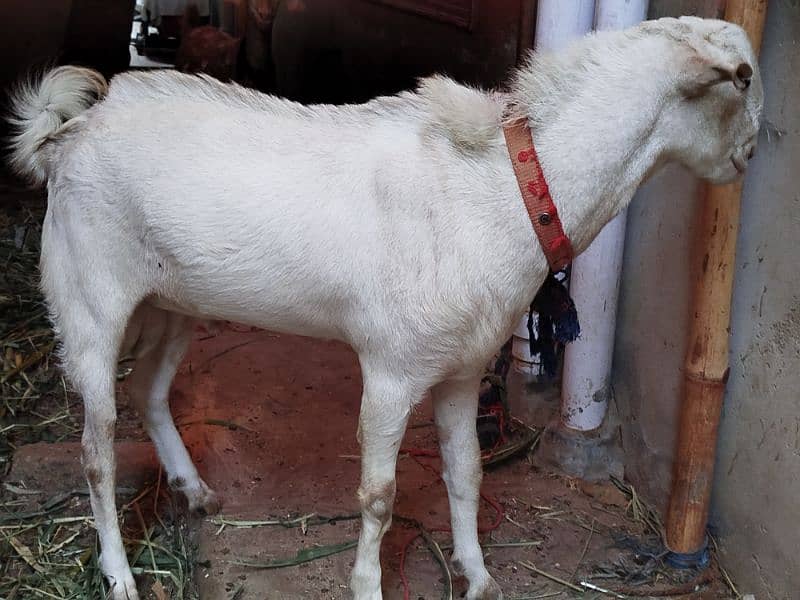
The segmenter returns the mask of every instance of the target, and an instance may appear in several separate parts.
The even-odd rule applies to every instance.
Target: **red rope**
[[[404,600],[409,600],[410,588],[405,572],[405,561],[408,548],[415,540],[421,536],[421,532],[416,532],[404,542],[401,548],[399,570],[401,580],[403,587],[403,596]]]
[[[501,524],[504,518],[504,510],[498,501],[488,496],[481,492],[479,497],[492,506],[496,513],[494,522],[488,526],[481,527],[477,528],[479,533],[489,533],[497,529]]]
[[[421,536],[421,532],[417,532],[404,541],[401,547],[399,568],[399,572],[403,588],[403,600],[410,600],[410,587],[405,572],[405,565],[408,549],[415,540]],[[439,453],[433,450],[417,448],[403,448],[399,451],[410,456],[421,466],[435,475],[439,481],[442,481],[441,473],[433,466],[419,460],[420,457],[433,458],[439,457]],[[482,534],[491,532],[497,529],[503,521],[504,511],[499,502],[481,492],[479,497],[495,510],[495,519],[490,525],[478,528],[478,532]],[[427,530],[432,532],[453,532],[449,526],[439,526]]]

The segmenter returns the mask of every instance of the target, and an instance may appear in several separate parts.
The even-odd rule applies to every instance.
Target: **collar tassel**
[[[530,307],[527,324],[531,354],[540,356],[540,376],[543,372],[549,379],[556,378],[558,367],[558,357],[563,351],[565,344],[576,340],[580,335],[580,325],[575,305],[565,285],[566,277],[559,281],[555,273],[550,272],[535,297]],[[534,327],[534,312],[538,316]]]

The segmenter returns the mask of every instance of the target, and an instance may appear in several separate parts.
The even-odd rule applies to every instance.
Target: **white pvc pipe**
[[[595,10],[595,30],[599,31],[624,29],[637,24],[646,19],[648,10],[649,0],[597,0]]]
[[[608,403],[615,331],[618,294],[626,224],[626,212],[622,212],[605,227],[585,252],[575,259],[571,272],[570,291],[577,308],[582,330],[580,338],[567,346],[565,353],[561,403],[562,422],[571,429],[589,431],[598,428],[604,420]],[[595,26],[597,30],[623,29],[644,20],[647,14],[649,0],[597,0]]]
[[[538,365],[534,364],[534,358],[530,352],[530,339],[529,332],[527,328],[527,316],[525,316],[518,324],[513,334],[512,341],[512,368],[516,371],[530,377],[535,377],[538,373]]]
[[[593,25],[595,0],[538,0],[535,40],[535,50],[540,51],[556,51],[566,45],[569,41],[582,36],[590,31]],[[527,314],[521,318],[514,334],[512,348],[513,368],[519,372],[534,375],[539,369],[533,365],[528,345]]]
[[[537,14],[535,41],[535,50],[556,51],[562,48],[573,39],[584,35],[592,29],[594,15],[594,0],[539,0]]]

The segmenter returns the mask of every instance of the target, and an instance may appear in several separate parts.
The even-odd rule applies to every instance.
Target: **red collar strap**
[[[564,230],[551,196],[537,155],[533,143],[531,133],[526,121],[522,118],[503,128],[506,144],[523,200],[533,227],[552,272],[558,272],[568,265],[574,257],[572,245]]]

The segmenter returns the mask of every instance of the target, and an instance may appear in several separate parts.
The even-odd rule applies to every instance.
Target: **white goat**
[[[18,171],[47,184],[49,197],[42,242],[42,284],[62,346],[64,368],[86,404],[83,459],[102,550],[101,565],[116,600],[138,598],[121,539],[114,504],[114,374],[121,351],[139,358],[130,385],[172,486],[187,495],[191,509],[217,510],[217,498],[200,478],[173,424],[168,405],[168,388],[198,319],[229,320],[278,331],[340,339],[356,349],[364,376],[359,437],[362,448],[362,477],[359,492],[363,521],[351,585],[357,600],[381,598],[379,547],[392,516],[397,453],[411,409],[431,390],[451,508],[455,568],[468,577],[468,599],[501,598],[501,591],[484,566],[476,525],[481,471],[475,425],[478,387],[485,364],[508,337],[549,270],[521,199],[500,127],[506,120],[527,117],[550,189],[576,253],[582,251],[656,168],[675,160],[712,182],[728,182],[744,170],[756,142],[763,93],[753,51],[742,29],[720,21],[683,18],[648,22],[629,30],[586,37],[558,56],[535,56],[517,72],[505,94],[490,94],[438,77],[423,80],[417,90],[355,106],[303,106],[213,80],[171,72],[131,73],[116,77],[109,88],[97,72],[61,66],[18,90],[13,106],[13,163]]]

